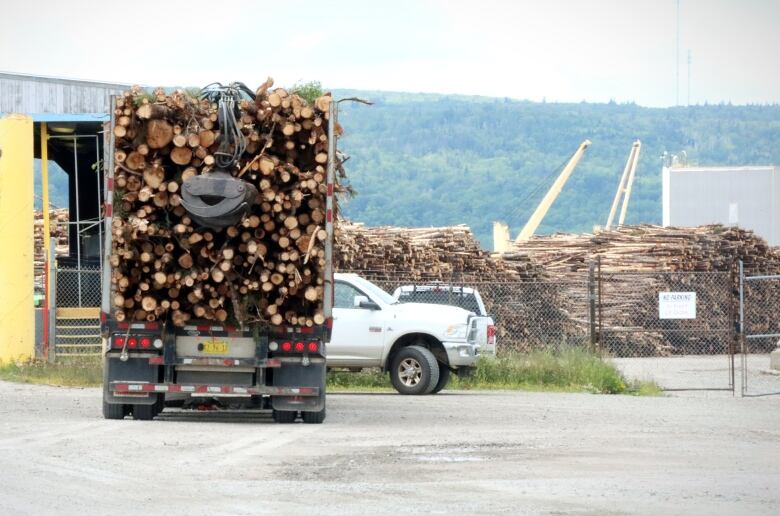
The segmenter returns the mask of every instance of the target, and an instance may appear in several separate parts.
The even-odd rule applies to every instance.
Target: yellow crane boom
[[[592,143],[590,140],[584,140],[563,169],[561,173],[555,181],[515,240],[515,243],[521,243],[530,239],[538,228],[553,203],[560,193],[563,187],[581,158],[585,151]]]
[[[625,220],[636,169],[641,148],[641,142],[637,139],[633,144],[622,175],[613,201],[605,228],[605,230],[610,230],[622,196],[623,200],[620,215],[618,222],[618,228],[622,226]]]

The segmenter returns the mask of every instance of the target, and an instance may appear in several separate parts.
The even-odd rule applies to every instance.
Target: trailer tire
[[[276,423],[287,424],[294,423],[297,416],[297,411],[285,411],[273,409],[272,414],[272,418]]]
[[[439,366],[439,378],[434,388],[431,392],[431,394],[436,394],[445,388],[449,382],[451,374],[450,370],[447,366],[440,363]]]
[[[425,347],[415,345],[401,348],[394,356],[390,371],[391,381],[394,387],[400,394],[409,395],[429,394],[438,383],[440,371],[439,365],[433,354]]]
[[[303,422],[309,424],[321,424],[324,422],[326,415],[326,409],[323,407],[322,411],[315,412],[311,412],[303,411],[302,416]]]
[[[102,409],[103,416],[105,419],[118,420],[124,419],[124,418],[127,413],[125,406],[121,404],[114,404],[108,403],[104,401]]]
[[[151,405],[146,405],[134,404],[132,407],[132,411],[133,419],[138,420],[151,420],[155,417],[156,413],[156,403]]]

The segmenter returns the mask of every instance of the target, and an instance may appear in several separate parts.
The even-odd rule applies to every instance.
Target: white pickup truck
[[[378,367],[389,373],[394,388],[401,394],[422,394],[437,393],[447,385],[452,371],[464,376],[470,373],[480,355],[480,346],[476,341],[478,328],[482,321],[480,316],[459,307],[430,304],[400,303],[389,294],[371,282],[355,274],[337,273],[335,277],[332,338],[327,347],[327,367],[354,370]]]
[[[488,314],[484,303],[477,289],[470,287],[450,285],[441,283],[423,285],[405,285],[397,288],[392,296],[401,303],[424,303],[457,306],[472,312],[481,317],[478,322],[477,333],[477,342],[480,346],[480,350],[483,355],[496,355],[496,328],[494,320]]]

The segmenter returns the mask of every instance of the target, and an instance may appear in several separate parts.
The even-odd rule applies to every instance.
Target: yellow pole
[[[636,142],[636,149],[627,181],[626,187],[618,223],[618,229],[623,226],[625,220],[630,198],[639,156],[641,149],[641,143],[638,139]]]
[[[48,262],[50,254],[50,226],[49,203],[49,188],[48,165],[48,141],[47,124],[43,121],[40,125],[40,149],[41,171],[42,197],[43,223],[44,262]]]
[[[625,190],[627,180],[635,154],[639,145],[638,139],[632,146],[621,177],[609,214],[605,229],[610,230],[621,198]]]
[[[14,360],[34,357],[33,258],[33,183],[34,129],[32,119],[26,115],[12,114],[0,119],[0,147],[2,151],[0,158],[0,360]]]

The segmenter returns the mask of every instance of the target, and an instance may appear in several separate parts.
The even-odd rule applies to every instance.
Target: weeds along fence
[[[484,281],[477,275],[455,273],[450,275],[375,271],[352,271],[373,282],[392,295],[399,288],[414,289],[415,296],[400,296],[402,300],[459,305],[476,312],[475,307],[467,305],[473,297],[468,289],[478,290],[486,311],[496,322],[499,352],[556,349],[567,346],[586,346],[619,357],[651,357],[681,355],[734,354],[737,338],[736,328],[738,305],[738,294],[733,274],[716,272],[700,273],[693,272],[653,273],[626,272],[602,274],[594,265],[589,271],[546,280],[504,282]]]

